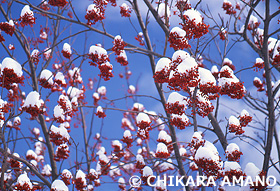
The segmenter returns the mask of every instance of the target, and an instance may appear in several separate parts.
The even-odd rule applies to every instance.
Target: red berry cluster
[[[5,22],[1,22],[0,25],[0,30],[4,31],[5,33],[10,35],[11,36],[12,36],[15,30],[15,26],[10,24],[11,23]]]
[[[208,31],[209,25],[205,25],[207,24],[203,23],[204,22],[196,24],[195,19],[191,20],[185,15],[183,15],[184,21],[184,23],[180,23],[181,26],[182,24],[183,30],[187,31],[186,32],[186,38],[190,39],[195,38],[193,39],[199,38],[208,33]]]
[[[227,1],[224,1],[223,4],[222,8],[226,11],[226,14],[231,15],[237,14],[236,13],[236,11],[232,5],[231,2]]]
[[[68,2],[65,0],[49,0],[49,2],[48,3],[53,6],[62,7],[64,7]]]
[[[187,39],[184,37],[179,36],[178,33],[174,32],[172,32],[169,34],[169,38],[168,40],[170,43],[170,47],[174,48],[174,50],[177,50],[182,49],[180,50],[186,49],[190,47],[191,47],[188,43]]]

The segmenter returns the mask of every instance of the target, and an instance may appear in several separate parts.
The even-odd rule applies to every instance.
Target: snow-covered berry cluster
[[[190,39],[195,38],[193,39],[199,38],[208,33],[208,31],[209,25],[207,25],[202,21],[204,20],[200,13],[196,10],[192,9],[189,9],[183,12],[183,23],[180,23],[181,26],[182,24],[183,30],[187,31],[186,32],[186,38]]]
[[[113,77],[112,68],[113,70],[113,65],[109,63],[110,60],[105,49],[98,45],[99,46],[92,45],[90,48],[89,53],[88,55],[91,60],[90,65],[96,66],[97,64],[100,71],[100,72],[99,76],[103,78],[106,82],[107,81],[112,77]]]
[[[226,12],[226,14],[231,15],[237,14],[236,13],[236,11],[232,5],[232,3],[228,0],[224,0],[223,3],[222,7]]]
[[[178,49],[182,50],[185,49],[189,47],[191,47],[188,43],[188,41],[186,37],[186,31],[183,31],[185,30],[178,28],[180,27],[176,27],[172,28],[170,32],[168,41],[170,42],[170,47],[174,48],[174,50],[180,50]]]
[[[33,26],[31,25],[35,24],[35,18],[33,13],[34,12],[30,10],[30,6],[29,5],[25,5],[22,10],[21,13],[19,20],[20,21],[22,22],[20,23],[22,27],[26,26],[27,25]]]
[[[131,8],[125,3],[123,3],[120,7],[120,13],[122,17],[130,17],[131,15],[130,16],[131,12]]]

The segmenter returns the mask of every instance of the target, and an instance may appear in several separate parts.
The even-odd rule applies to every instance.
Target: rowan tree
[[[221,0],[217,1],[195,0],[94,0],[90,1],[60,0],[27,1],[21,0],[2,0],[0,6],[0,61],[0,84],[1,88],[0,109],[0,132],[1,190],[49,190],[54,191],[83,190],[175,190],[216,190],[223,191],[238,190],[243,191],[280,190],[280,149],[278,121],[279,116],[280,58],[279,26],[280,2],[267,0]],[[183,177],[184,186],[171,187],[157,180],[156,176],[164,177],[165,175]],[[194,177],[195,183],[197,175],[213,178],[217,186],[187,185],[189,177]],[[226,176],[230,182],[243,176],[245,181],[252,177],[253,185],[244,186],[240,184],[233,186],[221,185]],[[256,185],[258,178],[276,177],[274,184]],[[134,175],[141,177],[140,184],[129,179]]]

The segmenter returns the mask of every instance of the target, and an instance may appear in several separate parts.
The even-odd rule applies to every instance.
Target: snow
[[[134,103],[133,106],[133,108],[140,110],[138,111],[143,111],[144,109],[144,105],[140,103]]]
[[[87,13],[90,13],[91,11],[96,12],[98,12],[98,10],[95,4],[90,4],[87,9]]]
[[[263,59],[261,58],[256,58],[256,61],[254,62],[259,63],[264,63]]]
[[[143,156],[139,154],[137,154],[136,157],[136,161],[142,164],[146,164],[145,163]]]
[[[234,76],[233,77],[235,78],[227,78],[223,77],[218,79],[218,82],[219,86],[223,87],[224,86],[227,84],[230,85],[232,83],[238,83],[239,81],[239,79]],[[243,87],[244,91],[245,91],[245,90]]]
[[[229,124],[234,124],[232,125],[240,126],[240,122],[239,119],[234,116],[230,116],[229,119]]]
[[[14,156],[20,158],[19,154],[17,153],[13,153]]]
[[[8,127],[12,127],[13,126],[12,121],[8,121],[7,124]]]
[[[62,172],[62,175],[67,178],[70,179],[74,178],[73,177],[72,173],[68,170],[66,169],[65,168]]]
[[[183,60],[188,59],[186,58],[190,58],[190,56],[188,52],[181,50],[177,50],[177,51],[173,53],[172,58],[173,61],[178,59],[179,57]]]
[[[129,7],[126,3],[122,3],[120,7],[121,7],[126,10],[130,9],[129,8]]]
[[[224,0],[223,3],[227,3],[231,5],[233,4],[228,0]]]
[[[186,36],[186,31],[178,27],[173,27],[170,32],[171,33],[175,32],[176,34],[177,32],[178,36],[182,37],[182,38]]]
[[[47,39],[48,36],[46,32],[44,30],[41,34],[40,32],[40,38],[45,39]]]
[[[122,117],[122,124],[126,124],[130,130],[134,131],[135,129],[131,123],[130,120],[124,117],[123,119]]]
[[[136,89],[133,85],[129,85],[129,90],[133,95],[135,93]]]
[[[94,92],[92,96],[94,99],[99,100],[100,98],[98,93],[96,92]]]
[[[120,148],[121,151],[122,149],[122,143],[118,140],[113,140],[112,142],[112,146],[116,146]]]
[[[56,105],[54,108],[54,117],[57,118],[62,118],[60,119],[65,120],[65,118],[64,114],[65,114],[63,109],[62,109],[60,105]]]
[[[252,15],[250,15],[249,22],[248,24],[255,25],[253,24],[258,23],[258,21],[257,17],[256,17]]]
[[[90,45],[89,54],[96,54],[100,57],[97,57],[100,59],[102,55],[107,55],[107,51],[103,48],[98,46],[92,45],[91,47]]]
[[[169,16],[170,18],[170,9],[168,5],[167,4],[167,9],[166,13],[165,10],[166,4],[164,3],[160,3],[158,6],[158,13],[159,17],[164,18],[165,16],[165,12],[168,18]]]
[[[172,142],[171,136],[167,134],[167,132],[163,130],[161,130],[158,135],[158,139],[156,140],[163,140],[167,142],[168,143]]]
[[[226,58],[224,58],[223,63],[223,64],[228,63],[229,63],[231,66],[232,62],[230,59]]]
[[[153,176],[151,175],[153,175],[153,171],[149,166],[145,166],[143,169],[143,177]]]
[[[169,104],[173,104],[178,101],[180,105],[185,105],[185,107],[186,107],[188,103],[187,99],[188,99],[187,97],[183,96],[180,94],[176,92],[172,92],[169,96],[167,102]]]
[[[204,144],[204,148],[205,147],[209,149],[217,156],[219,155],[217,148],[214,146],[214,144],[206,140]]]
[[[50,130],[52,133],[61,135],[62,137],[67,139],[68,140],[70,139],[70,135],[68,133],[67,129],[64,127],[63,126],[57,127],[53,125],[52,125],[50,129]]]
[[[197,24],[202,23],[202,17],[200,13],[196,10],[195,11],[192,7],[192,9],[190,9],[184,12],[183,15],[187,16],[190,20],[196,19],[193,21]]]
[[[234,73],[232,69],[227,65],[224,65],[220,70],[220,72],[228,71],[231,75],[234,75]]]
[[[151,121],[149,117],[146,113],[141,113],[143,112],[140,113],[137,115],[136,120],[137,124],[141,123],[141,121],[147,122],[150,123]]]
[[[82,82],[82,78],[80,72],[80,68],[76,67],[74,68],[72,69],[74,70],[70,70],[68,71],[69,75],[77,81],[80,82]]]
[[[45,48],[44,51],[44,53],[43,53],[46,59],[48,60],[52,51],[50,48]]]
[[[272,37],[271,36],[268,40],[269,44],[268,45],[268,50],[271,51],[275,49],[277,49],[277,48],[279,45],[280,41]]]
[[[241,111],[241,116],[250,116],[248,111],[244,109]]]
[[[102,86],[98,88],[97,91],[100,95],[105,96],[107,91],[105,86]]]
[[[176,69],[179,73],[183,74],[193,69],[198,66],[198,65],[194,58],[190,57],[188,58],[187,58],[184,60],[178,65]]]
[[[143,141],[139,138],[138,137],[136,141],[138,145],[141,145]]]
[[[18,178],[17,181],[17,185],[24,186],[22,185],[27,184],[30,189],[34,188],[33,187],[32,183],[30,181],[29,176],[28,178],[27,174],[23,173],[25,174],[21,174]]]
[[[95,177],[98,177],[99,176],[96,170],[94,169],[90,169],[90,170],[89,174]]]
[[[33,12],[30,10],[30,6],[29,5],[25,5],[21,11],[20,17],[21,16],[22,17],[26,14],[30,15],[28,16],[33,16]]]
[[[231,171],[232,170],[241,171],[241,167],[237,162],[233,161],[225,161],[224,164],[224,171]]]
[[[48,83],[52,85],[53,83],[53,74],[50,70],[46,69],[45,69],[41,72],[40,77],[40,79],[44,79],[48,81]]]
[[[248,176],[246,177],[251,177],[254,182],[256,178],[256,176],[258,176],[261,171],[260,170],[254,163],[250,162],[248,164],[247,162],[246,168],[245,166],[244,173]]]
[[[21,65],[16,61],[13,59],[9,57],[7,57],[3,59],[1,67],[1,75],[2,73],[5,68],[10,69],[12,69],[17,76],[19,77],[23,76],[21,75],[23,74]]]
[[[118,36],[115,36],[114,40],[121,40],[122,42],[122,39],[120,35],[116,35]]]
[[[165,125],[161,118],[157,118],[159,119],[156,119],[156,124],[158,125],[158,129],[161,130],[165,129]]]
[[[8,24],[11,26],[14,26],[14,24],[13,20],[9,20]]]
[[[157,180],[155,190],[166,191],[167,191],[165,182],[160,180]]]
[[[66,84],[65,78],[62,72],[57,72],[55,76],[55,80],[58,80],[62,82],[62,84]]]
[[[103,113],[103,108],[100,106],[98,106],[96,110],[96,112],[100,112]]]
[[[35,49],[34,49],[31,54],[31,57],[37,57],[39,54],[39,50]]]
[[[69,151],[69,146],[65,143],[61,144],[56,148],[56,153],[60,150]]]
[[[183,156],[187,154],[187,150],[185,148],[181,147],[179,150],[180,156]]]
[[[118,183],[121,184],[125,184],[125,181],[123,177],[121,177],[118,179]]]
[[[125,50],[120,50],[120,55],[119,53],[118,57],[123,57],[127,62],[127,56]]]
[[[95,154],[100,155],[101,155],[105,153],[106,151],[105,152],[105,147],[100,147],[97,153]]]
[[[197,132],[197,131],[193,133],[192,140],[195,139],[199,140],[198,141],[202,140],[202,132]]]
[[[40,129],[36,127],[34,129],[33,127],[33,131],[32,129],[33,134],[38,135],[40,134]]]
[[[215,65],[213,65],[211,69],[211,73],[218,73],[219,71],[217,66]]]
[[[255,76],[253,81],[257,81],[261,83],[262,83],[260,79],[261,78],[256,77]]]
[[[51,186],[51,190],[52,189],[56,191],[68,191],[68,188],[62,180],[54,180],[54,181]]]
[[[14,118],[13,123],[14,125],[21,124],[21,120],[19,116],[18,116]]]
[[[189,119],[185,113],[181,114],[183,115],[173,114],[171,116],[172,119],[177,118],[181,119],[184,123],[188,123],[189,121]]]
[[[100,154],[99,157],[99,161],[104,161],[102,162],[108,163],[109,161],[108,157],[104,154]]]
[[[75,176],[76,179],[81,178],[83,183],[85,183],[82,185],[86,186],[86,177],[85,173],[81,170],[78,170],[76,174],[76,178]]]
[[[116,166],[110,166],[109,176],[111,177],[120,176],[121,174],[120,169]]]
[[[109,68],[113,68],[113,65],[108,62],[104,62],[106,63],[102,63],[100,66],[100,67],[107,66]],[[110,73],[112,70],[109,70]]]
[[[52,172],[51,166],[48,164],[47,164],[43,166],[42,173],[43,174],[47,176],[50,176],[51,174],[51,170]]]
[[[156,153],[163,152],[164,153],[168,153],[168,151],[167,146],[163,143],[161,142],[157,144],[157,146]]]
[[[68,52],[66,53],[72,54],[71,46],[67,43],[64,43],[63,46],[63,51]]]
[[[72,108],[72,105],[68,97],[62,94],[60,95],[58,100],[63,102],[63,107],[65,108],[66,112],[71,112]]]
[[[95,137],[97,138],[95,139],[99,139],[101,135],[99,134],[101,133],[96,133]]]
[[[160,163],[158,167],[159,167],[160,171],[164,171],[174,169],[174,166],[172,160],[169,158],[167,161],[167,162]]]
[[[44,102],[41,98],[40,100],[40,95],[37,91],[33,91],[28,94],[22,107],[27,107],[31,106],[32,107],[36,107],[40,108],[43,103],[44,105]]]
[[[67,91],[67,96],[68,94],[71,99],[75,97],[77,97],[77,98],[81,96],[84,92],[83,90],[79,90],[78,88],[70,86]]]
[[[216,162],[220,161],[219,160],[219,156],[214,154],[211,149],[208,148],[203,146],[204,147],[200,146],[202,147],[199,147],[195,155],[195,160],[203,159],[203,158],[215,161]]]
[[[37,155],[33,150],[29,149],[26,153],[26,156],[31,156],[35,158],[36,160],[37,156]]]
[[[239,151],[240,150],[238,145],[234,143],[230,143],[226,148],[226,152],[227,152],[231,153],[235,151]]]
[[[36,167],[37,167],[38,163],[36,160],[31,160],[30,163],[31,164]]]
[[[96,172],[99,174],[97,175],[101,175],[101,166],[99,160],[96,165]]]
[[[132,138],[132,136],[130,130],[125,130],[123,134],[123,137],[126,138]]]
[[[156,65],[155,72],[159,72],[164,69],[167,71],[169,70],[171,61],[169,58],[162,57],[164,58],[160,58],[157,63]]]
[[[203,84],[207,84],[209,81],[209,83],[213,83],[214,87],[216,84],[216,80],[214,76],[213,75],[210,70],[203,68],[199,67],[198,70],[200,79],[200,83]]]

